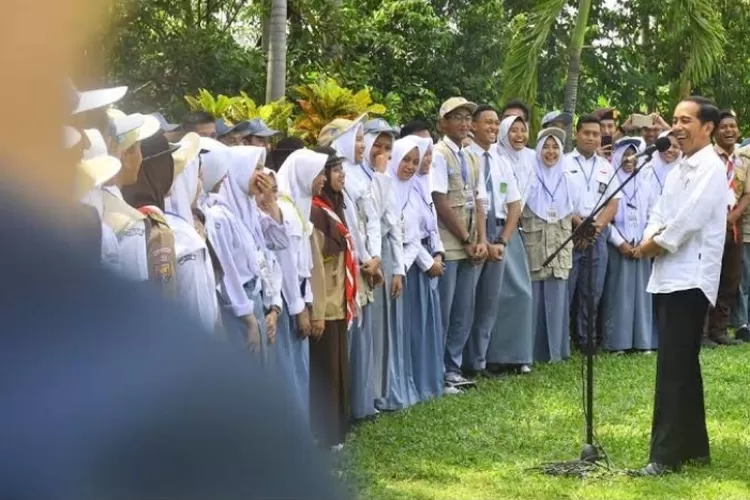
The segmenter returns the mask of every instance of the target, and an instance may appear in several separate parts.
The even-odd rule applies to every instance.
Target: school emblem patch
[[[508,184],[504,182],[501,182],[499,188],[500,193],[504,194],[506,193],[508,188]]]

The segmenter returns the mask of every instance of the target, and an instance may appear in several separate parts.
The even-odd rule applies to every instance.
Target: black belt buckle
[[[421,239],[421,245],[425,247],[429,247],[430,245],[430,238],[428,237]]]

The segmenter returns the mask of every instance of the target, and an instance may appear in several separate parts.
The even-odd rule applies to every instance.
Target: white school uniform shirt
[[[146,228],[144,220],[138,220],[126,229],[117,234],[119,254],[119,262],[121,275],[127,279],[138,281],[148,281],[149,277],[148,270],[148,262],[146,238]],[[113,197],[125,204],[125,201],[119,188],[115,186],[106,186],[103,188],[105,201],[105,211],[107,204],[106,196]]]
[[[500,144],[494,144],[493,150],[499,163],[503,165],[504,169],[513,173],[517,188],[520,194],[521,210],[524,209],[530,193],[530,189],[534,184],[536,176],[535,170],[536,154],[535,150],[527,148],[517,152],[513,151],[509,152],[507,148]]]
[[[212,245],[223,271],[223,276],[218,288],[222,296],[230,306],[234,315],[240,317],[254,314],[254,302],[248,298],[243,286],[255,278],[254,294],[260,292],[261,283],[259,272],[254,272],[245,252],[245,244],[252,245],[252,249],[257,247],[252,235],[233,214],[228,204],[218,194],[209,194],[202,206],[206,221],[205,225],[208,238]]]
[[[393,266],[390,271],[395,275],[405,276],[404,251],[404,234],[405,217],[404,207],[399,207],[392,184],[393,180],[383,173],[375,172],[371,186],[373,201],[381,223],[381,242],[384,237],[390,248],[393,261]]]
[[[565,156],[565,169],[576,177],[583,187],[579,217],[585,217],[591,214],[595,208],[615,191],[619,185],[619,181],[616,177],[614,169],[607,160],[595,154],[587,160],[577,149]],[[618,193],[615,197],[619,201],[622,197],[622,193]]]
[[[447,161],[440,151],[433,149],[433,153],[431,169],[431,186],[432,192],[436,192],[442,194],[448,194],[449,178],[448,173]],[[476,201],[487,201],[487,195],[483,170],[481,161],[477,161],[480,167],[476,193]],[[460,160],[457,153],[463,149],[446,136],[442,139],[455,156],[456,162],[460,165]],[[474,155],[469,148],[463,148],[464,155]],[[467,167],[470,167],[469,160],[467,156]]]
[[[187,311],[194,315],[200,320],[202,325],[210,331],[214,330],[218,319],[219,311],[216,293],[216,282],[211,260],[205,242],[195,229],[192,221],[188,221],[173,212],[165,212],[165,218],[173,233],[175,240],[177,291],[178,301],[184,305]]]
[[[276,252],[286,250],[289,245],[289,237],[283,221],[279,223],[270,216],[258,209],[260,224],[267,247],[261,252],[265,258],[261,265],[261,273],[263,280],[263,300],[265,309],[274,306],[283,309],[282,291],[286,283],[290,283],[289,278],[285,279],[281,263],[277,257]],[[287,261],[287,270],[289,266]]]
[[[622,197],[618,205],[618,210],[610,225],[611,229],[609,233],[608,241],[616,247],[626,242],[632,245],[640,243],[654,207],[660,195],[660,187],[652,170],[641,165],[641,170],[628,184],[622,192]]]
[[[291,260],[290,263],[297,271],[299,282],[298,287],[304,286],[305,294],[301,297],[304,303],[312,303],[313,299],[312,292],[312,288],[308,281],[311,277],[312,264],[311,245],[310,241],[311,231],[311,223],[307,223],[308,229],[306,232],[298,210],[292,201],[283,196],[278,198],[278,205],[282,212],[289,237],[292,250],[290,256]],[[292,314],[298,314],[301,310],[296,313],[289,312]]]
[[[653,209],[649,223],[644,233],[644,241],[650,238],[669,253],[655,259],[647,290],[650,294],[667,293],[698,288],[703,292],[711,304],[715,305],[718,291],[726,231],[727,211],[727,182],[725,166],[710,144],[690,157],[684,158],[667,175],[663,193]],[[654,236],[663,227],[663,233]]]
[[[381,235],[380,219],[372,191],[372,181],[370,177],[375,172],[366,172],[366,167],[360,164],[354,164],[347,161],[345,165],[346,180],[344,192],[345,200],[345,219],[353,239],[357,257],[360,262],[365,262],[373,258],[381,256],[381,246],[382,242]],[[359,201],[362,205],[366,220],[360,220],[357,205]]]
[[[468,149],[480,159],[480,168],[484,176],[485,160],[485,153],[489,153],[490,169],[490,179],[484,178],[485,190],[488,196],[485,205],[485,211],[488,212],[490,205],[490,196],[494,199],[495,214],[496,218],[505,220],[507,217],[507,204],[516,202],[522,199],[514,173],[510,168],[507,162],[501,161],[496,147],[491,147],[486,151],[476,143],[472,143]]]

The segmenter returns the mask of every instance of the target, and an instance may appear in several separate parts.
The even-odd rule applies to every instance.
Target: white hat
[[[88,129],[84,131],[89,143],[89,148],[84,150],[82,159],[78,164],[75,179],[75,191],[76,199],[79,199],[94,188],[101,186],[115,176],[120,171],[121,165],[120,160],[108,154],[107,147],[103,137],[99,131],[95,129]]]
[[[220,142],[215,139],[201,136],[199,139],[199,144],[200,150],[208,152],[223,149],[229,149],[230,147]]]
[[[317,140],[318,146],[329,146],[336,140],[348,132],[354,127],[364,123],[367,119],[368,114],[362,114],[353,120],[340,118],[336,118],[322,128],[318,136]]]
[[[128,87],[124,86],[86,91],[79,91],[74,88],[71,81],[70,85],[76,95],[76,102],[73,110],[73,114],[77,114],[107,106],[119,101],[126,94]]]
[[[470,113],[474,113],[478,106],[474,102],[469,101],[462,97],[451,97],[444,102],[441,106],[439,112],[439,118],[444,118],[448,114],[457,109],[462,108],[467,109]]]
[[[571,114],[563,111],[551,111],[545,115],[542,119],[541,124],[544,129],[546,127],[555,121],[561,121],[566,126],[572,123],[573,117]]]
[[[186,134],[178,144],[181,147],[172,153],[172,155],[174,162],[174,177],[177,177],[185,168],[189,163],[195,159],[201,150],[200,141],[200,136],[193,132]]]
[[[107,112],[112,130],[112,134],[116,137],[121,146],[121,150],[126,150],[137,142],[141,141],[154,135],[160,131],[160,125],[157,119],[150,115],[145,115],[138,113],[128,115],[117,109],[112,108],[107,110]]]

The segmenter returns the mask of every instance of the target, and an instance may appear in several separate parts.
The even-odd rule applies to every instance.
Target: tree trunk
[[[287,41],[286,37],[287,21],[287,4],[286,0],[272,0],[269,28],[269,43],[267,76],[266,103],[283,98],[286,90],[286,63]]]
[[[572,115],[575,115],[581,62],[581,57],[592,0],[579,0],[578,10],[575,29],[570,41],[569,52],[569,66],[564,95],[564,110]],[[566,152],[572,150],[574,124],[572,122],[568,127],[565,146]]]

